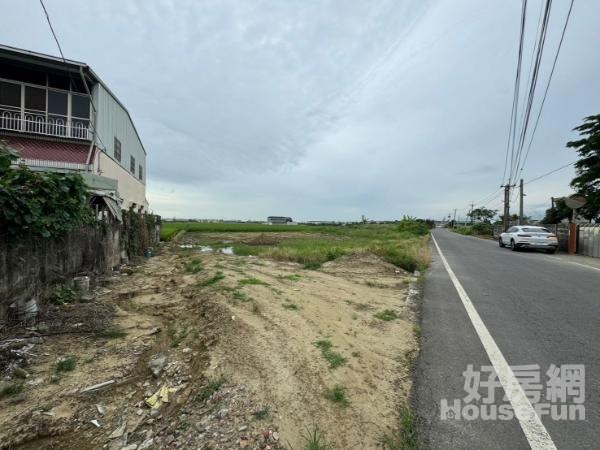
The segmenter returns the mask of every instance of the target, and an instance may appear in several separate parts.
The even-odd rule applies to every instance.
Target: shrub
[[[428,234],[430,229],[429,225],[425,222],[421,220],[408,218],[404,218],[399,222],[398,227],[398,231],[407,233],[412,234],[418,236],[423,236]]]
[[[476,223],[472,226],[472,230],[474,234],[482,235],[486,235],[493,236],[493,228],[492,224],[479,222],[480,223]]]

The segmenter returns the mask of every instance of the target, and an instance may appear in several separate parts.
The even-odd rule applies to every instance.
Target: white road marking
[[[600,271],[600,268],[595,267],[580,263],[572,261],[567,261],[570,262],[572,264],[578,265],[579,266],[584,267],[595,270]]]
[[[431,236],[445,268],[461,300],[487,354],[498,375],[499,380],[512,406],[521,427],[532,449],[536,450],[541,449],[547,450],[556,449],[555,444],[526,396],[522,388],[493,338],[479,315],[465,290],[451,268],[433,235]]]

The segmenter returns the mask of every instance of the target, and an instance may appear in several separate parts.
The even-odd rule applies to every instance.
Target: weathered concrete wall
[[[0,321],[8,305],[16,301],[27,301],[40,295],[46,287],[52,284],[67,280],[79,273],[103,273],[109,271],[120,263],[120,225],[116,224],[103,224],[77,229],[60,238],[48,239],[37,237],[16,243],[12,243],[0,240]]]

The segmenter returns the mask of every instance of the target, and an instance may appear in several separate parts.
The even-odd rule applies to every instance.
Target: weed
[[[299,309],[298,305],[297,305],[293,303],[285,303],[281,305],[283,306],[282,307],[289,310],[297,310]]]
[[[67,304],[78,303],[81,299],[80,294],[78,290],[67,286],[58,286],[53,292],[48,301],[53,304],[59,305],[63,304]]]
[[[321,263],[315,262],[310,262],[304,264],[303,268],[307,270],[317,270],[321,267]]]
[[[190,332],[189,324],[183,323],[175,329],[171,329],[169,334],[170,334],[172,340],[171,345],[172,348],[178,347],[180,343],[184,341],[188,336]]]
[[[239,281],[239,285],[241,286],[250,285],[256,285],[269,286],[269,283],[263,281],[256,278],[244,278]]]
[[[110,339],[114,339],[126,337],[128,333],[124,330],[120,328],[116,327],[114,327],[101,331],[99,334],[100,337]]]
[[[255,418],[259,420],[263,420],[267,418],[269,416],[270,412],[270,408],[269,407],[265,407],[261,409],[252,413]]]
[[[384,310],[378,313],[374,314],[374,317],[380,320],[385,321],[391,321],[397,319],[398,317],[397,313],[393,310],[389,309]]]
[[[356,351],[353,351],[351,355],[356,358],[360,358],[361,356],[360,352]]]
[[[225,276],[222,271],[217,271],[217,273],[212,277],[208,279],[202,281],[197,284],[201,287],[205,287],[213,285],[225,278]]]
[[[333,351],[333,344],[328,340],[318,340],[315,344],[321,351],[322,355],[329,363],[329,368],[333,369],[343,365],[348,361],[344,356],[337,352]]]
[[[72,356],[68,356],[70,357],[65,357],[58,360],[56,364],[54,369],[56,373],[60,373],[72,371],[75,369],[76,363],[76,358]]]
[[[200,260],[196,259],[192,259],[191,261],[187,262],[184,266],[185,272],[191,274],[195,274],[203,270],[204,268]]]
[[[0,389],[0,399],[5,397],[12,396],[20,394],[23,390],[24,386],[22,383],[11,383],[4,386]]]
[[[413,327],[413,331],[416,337],[419,338],[420,338],[421,334],[421,328],[419,324],[414,324]]]
[[[379,439],[379,442],[385,450],[417,450],[418,448],[417,433],[414,418],[411,411],[406,405],[400,408],[399,417],[399,424],[397,430],[391,433],[387,433]]]
[[[315,426],[312,430],[308,429],[307,430],[306,434],[303,434],[302,437],[305,443],[304,446],[304,450],[331,450],[333,447],[325,438],[322,432]]]
[[[346,395],[346,388],[343,386],[338,384],[331,389],[326,392],[325,397],[332,402],[338,406],[343,407],[347,407],[350,403]]]
[[[243,292],[237,289],[233,291],[233,299],[241,302],[246,302],[250,300],[250,298]]]
[[[203,402],[207,400],[216,392],[222,387],[225,382],[223,378],[218,379],[210,380],[209,381],[206,386],[202,387],[196,398],[196,400]]]
[[[370,280],[367,280],[365,283],[367,286],[377,288],[387,288],[388,286],[384,283],[374,281]]]

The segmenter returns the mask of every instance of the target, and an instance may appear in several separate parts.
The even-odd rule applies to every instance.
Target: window
[[[0,82],[0,105],[3,105],[16,107],[20,107],[21,103],[21,85],[10,83]]]
[[[130,156],[130,172],[133,174],[135,174],[135,165],[136,167],[135,158],[132,156]]]
[[[117,161],[121,162],[121,144],[120,140],[116,137],[114,137],[114,157]]]
[[[38,88],[29,86],[25,86],[25,108],[31,110],[43,111],[44,113],[46,110],[46,89]]]
[[[90,104],[88,96],[84,96],[72,94],[72,113],[71,111],[72,116],[80,118],[84,118],[89,119],[90,115]]]
[[[143,169],[141,163],[138,167],[138,176],[139,180],[142,180],[143,178]]]
[[[67,93],[58,91],[48,90],[48,114],[54,114],[63,116],[67,116],[68,112],[68,97]]]

